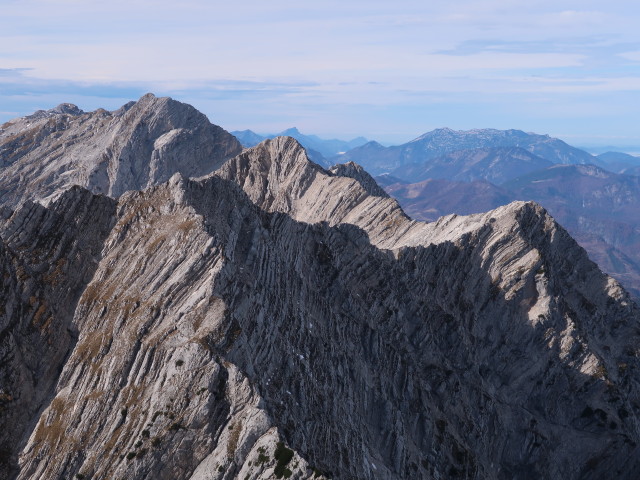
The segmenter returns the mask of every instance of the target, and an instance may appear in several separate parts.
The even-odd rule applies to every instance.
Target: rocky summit
[[[40,112],[32,122],[46,122],[63,114],[68,125],[104,116],[85,137],[77,137],[69,155],[56,157],[57,172],[45,185],[17,176],[30,190],[8,189],[0,227],[1,306],[0,311],[0,477],[12,479],[415,479],[637,478],[640,471],[640,323],[640,311],[616,281],[603,274],[571,237],[541,206],[518,201],[483,214],[443,217],[431,223],[415,222],[356,164],[339,165],[328,171],[309,161],[303,148],[292,138],[279,136],[240,153],[222,130],[200,123],[219,136],[187,134],[197,145],[186,141],[170,155],[129,154],[128,176],[67,187],[78,171],[91,171],[101,157],[77,156],[72,152],[90,152],[95,139],[111,138],[111,129],[135,104],[118,113]],[[34,147],[47,152],[56,135],[38,130],[38,140],[3,143],[3,182],[19,164],[44,173],[51,157],[32,154]],[[173,109],[184,112],[189,108],[171,100],[143,97],[140,102],[169,104],[139,134],[129,137],[128,152],[148,152],[150,124],[163,124]],[[169,178],[151,173],[154,158],[158,169],[175,169]],[[18,136],[20,119],[5,129]],[[214,172],[189,179],[218,163]]]
[[[72,185],[80,185],[94,192],[116,197],[129,190],[139,190],[168,180],[172,174],[178,172],[186,176],[201,176],[212,172],[226,160],[242,151],[240,143],[231,135],[219,127],[211,124],[204,115],[191,106],[166,98],[158,98],[149,93],[136,102],[130,102],[112,113],[102,109],[87,114],[74,105],[63,104],[49,111],[39,111],[32,115],[5,123],[0,130],[0,204],[14,206],[27,199],[47,202]]]

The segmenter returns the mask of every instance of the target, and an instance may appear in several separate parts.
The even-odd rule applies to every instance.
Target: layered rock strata
[[[227,159],[241,152],[242,147],[234,137],[219,127],[211,124],[204,115],[191,106],[166,98],[158,98],[148,93],[136,102],[131,102],[112,112],[102,109],[87,113],[70,104],[63,104],[49,111],[43,111],[5,123],[0,129],[0,204],[12,207],[26,199],[50,201],[63,190],[73,185],[80,185],[95,193],[116,197],[129,190],[138,190],[166,181],[176,172],[189,176],[200,176],[213,172]]]
[[[46,207],[27,203],[10,216],[2,230],[3,292],[9,306],[2,314],[3,338],[29,334],[49,338],[28,315],[32,291],[47,299],[49,325],[57,325],[51,356],[61,372],[47,372],[33,388],[41,401],[15,383],[3,384],[1,422],[15,434],[13,443],[3,436],[7,460],[17,478],[207,478],[484,478],[633,478],[639,470],[638,309],[615,281],[600,272],[568,234],[541,207],[519,201],[482,215],[444,217],[428,225],[408,219],[394,200],[373,190],[365,173],[350,165],[327,171],[309,162],[294,139],[281,138],[261,144],[228,161],[216,174],[195,180],[176,175],[162,185],[123,195],[116,201],[74,188]],[[27,372],[37,367],[16,355],[0,367],[3,375],[23,363]],[[57,290],[40,285],[61,257]],[[63,238],[42,228],[70,225]]]

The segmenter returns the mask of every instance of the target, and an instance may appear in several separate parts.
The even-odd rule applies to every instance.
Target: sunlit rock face
[[[176,172],[166,182],[112,198],[77,187],[60,191],[44,206],[27,201],[2,217],[0,251],[3,303],[0,312],[0,430],[2,473],[6,478],[251,479],[285,478],[388,479],[421,478],[636,478],[640,463],[635,451],[639,436],[638,309],[616,282],[600,272],[562,227],[535,203],[516,202],[481,215],[443,217],[431,224],[413,221],[354,164],[327,171],[309,161],[297,141],[283,136],[238,154],[212,174],[194,180]]]
[[[136,190],[167,181],[173,173],[179,172],[186,176],[201,176],[212,172],[227,159],[239,153],[243,149],[233,135],[210,123],[204,115],[191,106],[166,98],[158,98],[149,93],[136,102],[131,102],[112,112],[101,109],[87,113],[70,104],[63,104],[49,111],[43,111],[5,123],[0,129],[0,203],[13,207],[25,199],[50,201],[64,189],[79,184],[93,192],[116,197],[128,190]]]

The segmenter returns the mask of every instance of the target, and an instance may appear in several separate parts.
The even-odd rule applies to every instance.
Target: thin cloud
[[[22,77],[22,74],[33,69],[27,68],[0,68],[0,77],[9,77],[11,78]]]
[[[637,111],[640,52],[639,14],[637,4],[588,0],[543,0],[525,3],[512,0],[462,0],[458,2],[405,0],[397,2],[328,0],[324,2],[255,1],[223,3],[200,0],[115,0],[111,3],[74,0],[6,0],[0,20],[0,101],[5,112],[27,113],[66,101],[80,103],[82,108],[117,108],[118,101],[137,98],[147,90],[189,101],[222,123],[245,128],[253,121],[264,126],[299,119],[317,131],[333,128],[366,134],[370,131],[422,131],[422,126],[478,120],[475,126],[491,125],[518,126],[530,130],[543,130],[545,109],[533,106],[545,105],[550,124],[558,117],[573,118],[578,110],[583,118],[576,118],[575,128],[629,128],[636,116],[623,116],[635,105]],[[618,119],[601,122],[601,112],[612,111],[612,99],[621,102]]]
[[[628,60],[631,60],[635,62],[640,62],[640,50],[638,51],[626,52],[620,53],[617,55]]]

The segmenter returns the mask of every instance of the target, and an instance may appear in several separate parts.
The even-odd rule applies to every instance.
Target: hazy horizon
[[[526,4],[493,0],[450,2],[340,2],[333,0],[311,5],[276,0],[267,4],[251,0],[235,6],[200,0],[180,2],[138,0],[103,2],[71,0],[5,0],[0,18],[0,122],[65,102],[75,103],[84,110],[113,109],[150,91],[159,96],[168,96],[191,104],[228,131],[250,129],[258,133],[275,132],[294,126],[304,133],[327,138],[351,139],[360,135],[387,144],[404,143],[428,131],[445,126],[459,131],[477,128],[515,129],[554,136],[576,146],[615,146],[622,150],[640,145],[637,113],[640,103],[640,6],[633,2],[543,1]]]

